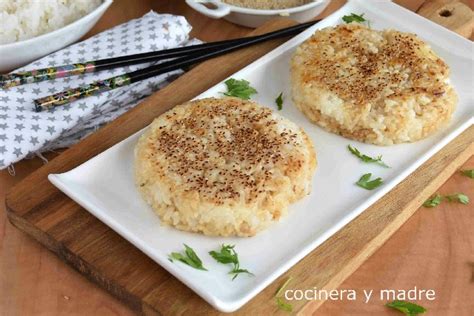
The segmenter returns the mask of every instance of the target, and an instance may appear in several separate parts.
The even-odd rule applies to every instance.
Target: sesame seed
[[[185,112],[175,113],[163,117],[167,120],[154,133],[153,137],[149,138],[150,147],[156,150],[155,156],[150,157],[156,164],[172,173],[174,177],[182,177],[186,192],[198,192],[200,197],[210,199],[219,204],[228,199],[237,199],[241,196],[249,202],[257,198],[267,183],[275,180],[278,175],[268,171],[275,168],[281,168],[282,175],[292,168],[302,168],[302,161],[292,161],[291,156],[303,148],[302,129],[292,130],[288,128],[281,129],[281,119],[269,109],[261,107],[252,102],[231,98],[227,98],[224,105],[220,99],[209,99],[205,102],[200,101],[187,107]]]

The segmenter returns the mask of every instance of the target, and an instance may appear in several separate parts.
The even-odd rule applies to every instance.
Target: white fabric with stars
[[[0,170],[32,154],[70,146],[101,126],[119,116],[137,104],[140,100],[166,85],[173,78],[182,72],[176,71],[151,78],[134,84],[77,101],[50,111],[37,113],[34,110],[33,100],[37,98],[89,83],[93,81],[107,78],[146,67],[151,64],[143,64],[134,66],[113,69],[106,71],[24,85],[0,91]],[[65,48],[17,70],[28,70],[133,54],[188,45],[191,27],[184,17],[165,14],[158,14],[152,11],[140,18],[128,22],[96,35],[84,41]]]

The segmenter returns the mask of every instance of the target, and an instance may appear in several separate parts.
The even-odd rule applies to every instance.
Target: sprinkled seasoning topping
[[[170,174],[183,179],[186,190],[191,194],[198,192],[201,198],[212,199],[215,204],[223,204],[226,199],[237,199],[243,196],[248,201],[252,201],[264,190],[268,190],[265,184],[278,178],[281,174],[275,174],[275,170],[284,174],[302,166],[305,156],[297,153],[301,149],[302,135],[294,133],[301,130],[297,127],[279,124],[281,119],[268,109],[258,106],[254,103],[234,98],[227,98],[225,106],[213,99],[173,111],[166,115],[167,123],[156,130],[149,144],[149,153],[162,173]]]
[[[346,101],[353,100],[354,104],[362,105],[370,102],[376,106],[378,101],[383,106],[384,97],[406,97],[422,92],[429,96],[439,97],[445,93],[445,79],[448,74],[447,65],[439,58],[428,52],[426,44],[413,34],[397,32],[392,30],[378,31],[371,30],[359,24],[341,25],[324,33],[318,33],[307,42],[314,48],[311,52],[314,57],[305,63],[309,70],[304,73],[303,82],[313,82],[317,81]],[[304,43],[300,49],[307,49]]]

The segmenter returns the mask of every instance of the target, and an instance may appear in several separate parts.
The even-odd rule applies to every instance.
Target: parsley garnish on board
[[[369,163],[375,163],[381,166],[386,168],[390,168],[389,166],[385,164],[382,160],[382,156],[380,155],[375,158],[371,157],[361,153],[357,148],[353,147],[350,145],[348,145],[348,148],[350,152],[364,162]]]
[[[461,173],[466,176],[472,179],[474,179],[474,169],[469,169],[471,170],[462,170]]]
[[[368,27],[370,27],[370,21],[364,18],[364,13],[360,14],[351,13],[350,15],[346,15],[342,17],[342,20],[346,23],[353,23],[351,22],[362,23],[367,22]]]
[[[202,262],[193,249],[185,244],[184,243],[185,249],[185,250],[184,254],[175,252],[173,252],[169,255],[169,259],[172,263],[174,261],[172,260],[177,260],[186,264],[196,269],[207,271],[207,269],[203,267]]]
[[[277,97],[275,101],[277,105],[278,110],[282,110],[283,104],[283,92],[281,92],[278,97]]]
[[[289,303],[285,302],[281,297],[277,297],[276,299],[277,305],[281,310],[289,312],[292,312],[293,308],[293,306]]]
[[[233,264],[233,269],[228,273],[234,276],[232,279],[233,281],[239,274],[244,273],[251,275],[254,275],[246,269],[241,269],[239,261],[238,256],[234,249],[235,245],[225,245],[223,244],[219,252],[215,251],[210,251],[209,254],[218,262],[224,264]]]
[[[239,80],[231,78],[225,81],[226,86],[228,91],[224,93],[224,95],[234,97],[240,98],[245,100],[249,100],[251,95],[256,94],[257,90],[250,86],[250,82],[243,79]]]
[[[370,180],[372,175],[371,173],[366,173],[368,174],[365,174],[355,183],[359,186],[363,188],[368,190],[372,190],[378,187],[383,184],[383,180],[379,177],[373,180]]]
[[[457,201],[458,202],[465,205],[469,204],[469,197],[464,194],[460,193],[455,193],[457,194],[449,195],[445,196],[448,201],[453,202]]]
[[[450,202],[458,202],[465,205],[469,204],[469,197],[466,195],[462,193],[455,193],[457,194],[453,194],[444,196],[437,194],[431,197],[423,203],[424,208],[425,207],[430,208],[440,205],[444,198]]]
[[[280,309],[288,312],[292,312],[293,308],[293,306],[285,301],[281,296],[281,295],[288,284],[289,284],[292,279],[291,275],[284,283],[280,286],[275,294],[275,297],[277,305]]]
[[[386,306],[397,310],[409,316],[421,314],[427,312],[426,308],[416,304],[404,301],[396,300],[394,301],[386,304]]]
[[[423,203],[423,205],[424,207],[431,208],[439,205],[442,201],[442,196],[438,194],[436,194],[436,195],[430,198]]]

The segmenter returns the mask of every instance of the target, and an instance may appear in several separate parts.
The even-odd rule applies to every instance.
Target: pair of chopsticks
[[[31,83],[94,72],[131,65],[166,60],[158,64],[139,70],[102,80],[96,81],[84,86],[71,89],[34,100],[35,112],[46,110],[103,92],[118,88],[175,70],[185,68],[208,59],[242,48],[270,40],[295,35],[320,21],[316,20],[264,34],[250,37],[215,42],[151,52],[105,59],[22,72],[0,75],[0,88],[7,88],[19,85]]]

